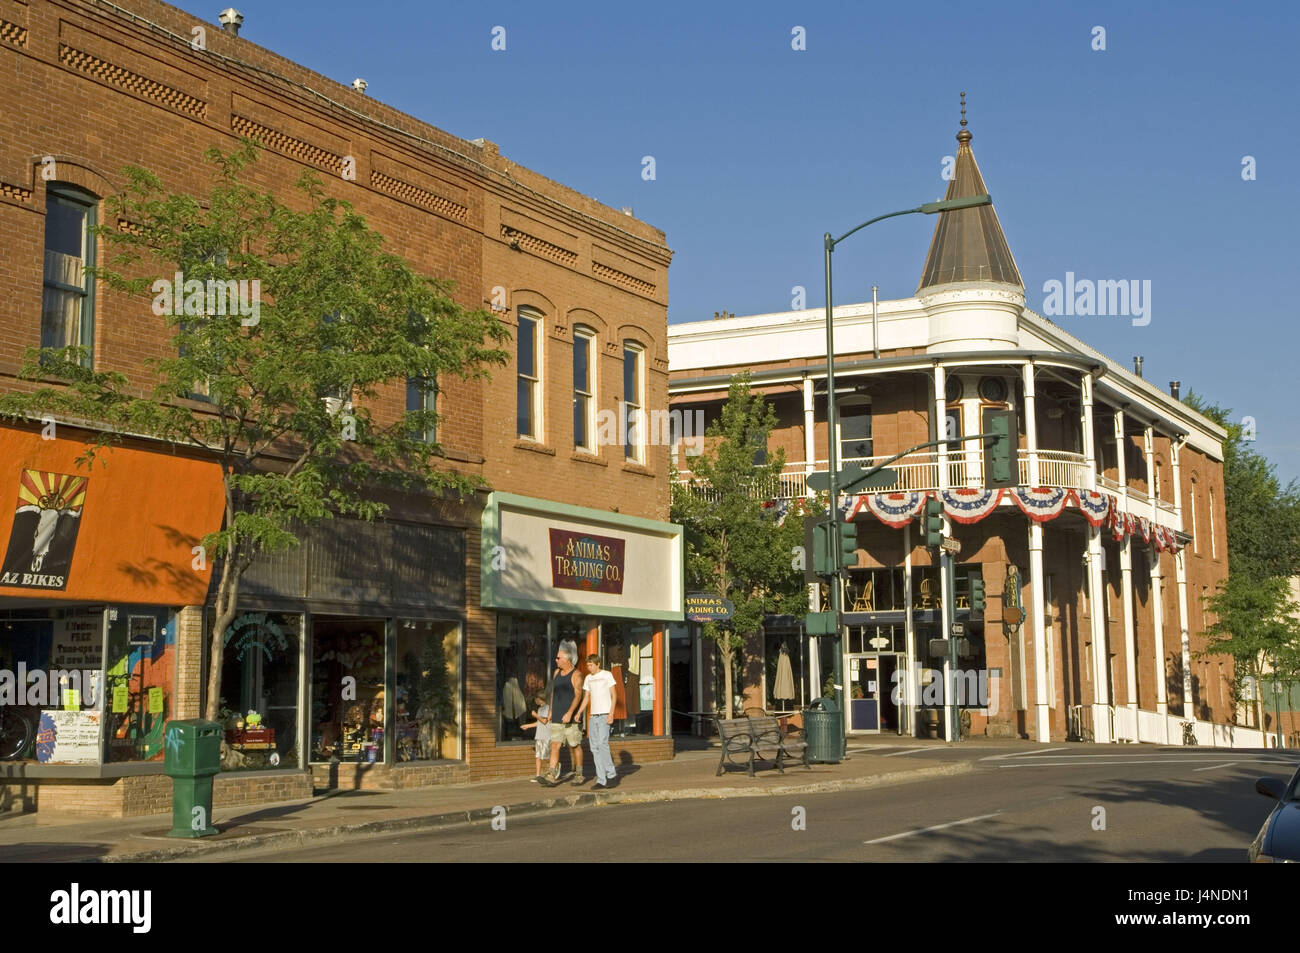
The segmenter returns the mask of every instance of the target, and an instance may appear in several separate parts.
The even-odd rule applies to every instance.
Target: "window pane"
[[[580,394],[575,394],[573,410],[574,414],[574,441],[575,447],[584,447],[588,446],[587,426],[588,397]]]
[[[533,386],[531,381],[521,377],[517,382],[517,401],[518,423],[517,433],[521,436],[534,436],[532,405],[532,398]]]
[[[52,251],[80,259],[84,253],[84,245],[86,209],[55,196],[48,196],[45,235],[45,246],[47,251]]]
[[[535,378],[535,329],[536,323],[531,319],[521,316],[519,320],[518,339],[518,356],[519,374]]]
[[[535,720],[530,714],[546,702],[545,694],[550,674],[554,667],[545,616],[498,613],[496,648],[497,690],[496,738],[500,741],[536,741],[536,729],[524,729],[519,726]]]
[[[174,616],[170,611],[144,607],[115,607],[116,619],[109,613],[108,654],[105,660],[106,694],[108,717],[108,761],[162,761],[164,757],[164,723],[175,716],[173,694],[175,673],[176,627]]]
[[[460,664],[459,627],[455,623],[402,620],[397,625],[395,677],[395,711],[396,755],[399,762],[459,758]]]
[[[589,394],[589,355],[590,339],[584,336],[576,335],[574,341],[574,389]]]
[[[614,704],[611,737],[621,737],[652,734],[656,676],[653,655],[653,627],[648,624],[608,621],[602,623],[602,645],[604,666],[614,677]]]
[[[223,764],[223,770],[259,770],[300,767],[298,744],[298,695],[302,616],[294,613],[249,612],[242,615],[226,632],[221,685],[221,717],[230,754]],[[256,713],[257,718],[250,719],[249,712]]]
[[[872,456],[872,418],[869,406],[851,405],[844,409],[840,420],[841,442],[841,456],[846,459]]]
[[[631,404],[639,404],[638,385],[638,362],[639,352],[633,349],[625,348],[624,355],[624,401]]]
[[[383,619],[331,618],[317,615],[313,620],[312,671],[312,761],[329,761],[332,757],[342,761],[363,762],[382,762],[384,750],[384,654],[385,624]],[[355,687],[355,695],[344,691],[345,677],[354,679],[347,688]]]

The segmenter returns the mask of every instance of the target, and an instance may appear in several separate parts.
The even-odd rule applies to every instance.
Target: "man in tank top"
[[[549,784],[558,784],[560,776],[559,758],[561,747],[566,744],[570,747],[575,783],[582,784],[585,780],[583,773],[582,729],[579,719],[579,708],[582,697],[583,677],[575,665],[578,652],[576,644],[569,639],[561,642],[556,655],[556,667],[552,677],[550,708],[551,715],[550,730],[551,744],[549,770],[546,779]]]

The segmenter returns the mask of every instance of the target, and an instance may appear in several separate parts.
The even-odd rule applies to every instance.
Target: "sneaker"
[[[575,777],[572,783],[576,786],[581,786],[586,784],[590,779],[584,776],[580,777]]]
[[[536,775],[529,779],[533,783],[540,783],[542,779],[542,775]]]

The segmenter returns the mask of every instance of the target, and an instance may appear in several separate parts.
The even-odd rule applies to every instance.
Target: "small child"
[[[544,766],[549,764],[550,746],[550,733],[549,729],[550,709],[545,703],[545,698],[540,695],[534,698],[534,704],[539,707],[529,713],[537,720],[520,725],[520,729],[527,729],[536,728],[535,747],[535,776],[530,780],[535,783],[540,783],[543,774]]]

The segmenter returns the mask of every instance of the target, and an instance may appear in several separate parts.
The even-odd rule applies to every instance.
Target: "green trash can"
[[[165,733],[164,773],[173,779],[173,826],[166,836],[182,838],[196,838],[219,833],[211,824],[213,792],[213,777],[220,772],[220,748],[223,727],[218,722],[194,719],[169,721]]]
[[[809,761],[815,763],[838,763],[842,760],[844,751],[844,739],[842,715],[835,698],[825,697],[813,702],[803,713],[803,721],[808,743],[808,753]]]

